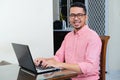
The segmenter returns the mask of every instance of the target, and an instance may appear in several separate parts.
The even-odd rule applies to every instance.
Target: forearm
[[[56,60],[52,57],[50,58],[44,58],[47,60]]]
[[[81,74],[82,74],[82,72],[78,64],[74,64],[64,63],[59,63],[60,67],[70,70],[77,72]]]
[[[60,68],[63,68],[74,71],[82,74],[82,72],[78,64],[72,64],[60,62],[56,62],[58,63],[57,66],[58,64]],[[53,57],[51,58],[46,58],[46,60],[52,60],[56,61]]]
[[[62,68],[74,71],[79,73],[83,73],[82,72],[78,64],[72,64],[60,62],[57,61],[53,58],[46,58],[45,57],[47,66],[50,66]]]

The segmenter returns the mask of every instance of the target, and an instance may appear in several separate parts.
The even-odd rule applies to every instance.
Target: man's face
[[[84,8],[77,7],[73,7],[71,8],[70,9],[70,14],[69,18],[70,24],[76,29],[74,30],[78,30],[83,27],[86,23],[87,16],[86,15],[83,9]]]

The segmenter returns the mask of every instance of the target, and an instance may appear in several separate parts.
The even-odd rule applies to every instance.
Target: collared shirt
[[[96,32],[92,30],[86,25],[85,26],[81,28],[78,32],[75,33],[74,31],[69,32],[65,37],[60,48],[59,48],[54,57],[56,60],[61,62],[65,61],[67,63],[73,63],[78,64],[83,73],[83,74],[78,75],[77,77],[72,79],[73,80],[98,80],[99,78],[99,66],[100,60],[99,62],[100,58],[101,46],[102,44],[100,38]]]

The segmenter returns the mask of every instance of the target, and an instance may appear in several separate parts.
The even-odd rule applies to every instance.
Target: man
[[[85,5],[79,2],[76,2],[72,4],[70,8],[70,13],[69,20],[71,25],[73,26],[74,30],[68,33],[65,37],[60,48],[59,49],[56,53],[54,57],[50,58],[38,58],[34,60],[35,65],[38,66],[41,64],[43,67],[47,67],[50,66],[63,68],[74,71],[78,72],[79,75],[75,78],[72,78],[72,80],[98,80],[99,78],[99,68],[101,47],[101,41],[99,37],[96,32],[90,29],[86,23],[87,17],[86,13],[87,14]]]

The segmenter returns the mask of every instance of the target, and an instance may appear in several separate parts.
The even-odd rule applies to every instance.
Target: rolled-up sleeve
[[[98,73],[99,67],[99,65],[100,61],[99,63],[100,58],[101,46],[102,46],[101,39],[100,41],[99,37],[95,38],[91,38],[88,43],[86,47],[87,47],[86,53],[85,54],[85,58],[84,56],[85,60],[85,61],[78,63],[79,66],[83,73],[84,74],[91,74]]]

